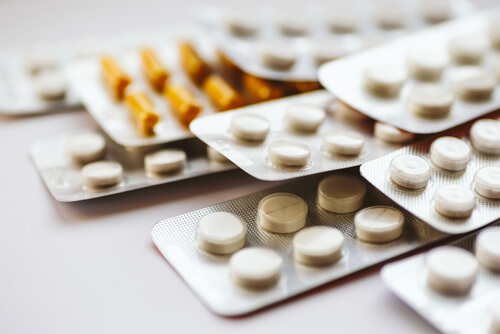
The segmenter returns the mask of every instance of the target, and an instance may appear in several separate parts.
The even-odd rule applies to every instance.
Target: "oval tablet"
[[[237,285],[247,288],[256,289],[263,289],[268,288],[276,284],[280,277],[281,269],[283,260],[279,254],[272,250],[267,248],[260,248],[254,247],[252,248],[246,248],[239,251],[232,256],[229,263],[232,281]]]
[[[445,136],[437,139],[431,144],[430,151],[430,157],[432,162],[437,166],[443,169],[451,171],[460,171],[465,169],[471,157],[471,152],[469,146],[463,141],[455,137]]]
[[[480,232],[476,238],[475,249],[475,254],[479,264],[489,270],[496,272],[500,272],[500,227],[491,227]]]
[[[263,117],[257,115],[251,114],[239,114],[232,117],[230,125],[230,129],[232,134],[239,139],[251,141],[263,141],[266,137],[270,129],[271,124],[268,120]]]
[[[80,133],[72,136],[67,140],[66,145],[66,151],[71,158],[76,162],[81,164],[85,164],[94,161],[98,160],[104,157],[106,147],[106,143],[103,136],[99,134],[91,132],[86,133]]]
[[[316,226],[304,229],[298,232],[293,239],[294,259],[295,261],[308,266],[322,266],[331,264],[339,260],[342,255],[342,250],[344,239],[342,232],[335,228],[324,226]]]
[[[272,69],[285,71],[291,68],[295,63],[297,58],[297,54],[292,44],[284,41],[261,41],[258,46],[258,51],[259,57],[263,65]]]
[[[391,64],[383,64],[373,64],[366,68],[364,72],[364,81],[365,87],[372,93],[384,97],[393,97],[399,94],[399,92],[403,86],[407,77],[404,68],[402,67]]]
[[[43,71],[35,77],[34,82],[38,96],[42,99],[49,100],[54,100],[63,99],[66,95],[67,85],[65,77],[63,72],[54,70],[46,70]]]
[[[226,12],[224,22],[228,30],[234,35],[244,37],[252,36],[258,33],[260,26],[260,21],[259,16],[255,13],[251,11],[237,10]]]
[[[182,150],[178,149],[163,149],[147,154],[144,159],[144,164],[146,172],[153,173],[167,173],[179,170],[183,167],[187,159],[186,153]]]
[[[445,52],[434,48],[419,48],[411,51],[408,57],[408,70],[411,76],[419,80],[428,81],[435,81],[440,79],[444,71],[449,64],[449,57]]]
[[[359,24],[359,16],[357,12],[353,8],[343,7],[337,7],[330,10],[326,17],[326,23],[331,30],[337,33],[351,33],[355,32],[358,28]]]
[[[448,47],[449,52],[451,57],[453,61],[459,64],[476,64],[481,63],[486,53],[488,45],[487,41],[482,35],[470,34],[465,34],[452,37],[449,42]]]
[[[485,154],[500,154],[500,123],[498,120],[488,119],[483,119],[475,122],[471,128],[470,133],[470,139],[473,147],[478,151]]]
[[[311,42],[310,47],[310,53],[311,57],[315,60],[316,64],[320,65],[326,62],[340,58],[347,55],[347,51],[342,46],[340,43],[330,40],[317,40]]]
[[[451,79],[455,93],[460,97],[467,100],[485,100],[491,98],[496,84],[496,79],[495,75],[482,69],[483,68],[472,66],[465,66],[454,69]]]
[[[394,1],[387,1],[383,2],[380,2],[375,9],[374,14],[374,18],[378,26],[383,29],[390,30],[395,29],[399,29],[403,28],[406,22],[406,19],[404,10],[400,4]]]
[[[116,185],[122,181],[123,169],[120,163],[113,161],[98,161],[87,164],[83,167],[81,171],[82,176],[84,185],[90,187],[104,187]]]
[[[276,233],[293,233],[304,227],[306,223],[308,208],[306,202],[301,198],[293,194],[287,193],[276,193],[264,197],[260,202],[258,208],[258,225],[265,230]]]
[[[280,167],[280,166],[291,167],[303,167],[308,163],[310,155],[310,150],[308,146],[304,144],[285,141],[277,141],[270,144],[268,148],[268,157],[270,162],[274,165]]]
[[[56,53],[56,50],[48,46],[41,46],[37,46],[28,53],[26,59],[26,67],[28,71],[32,74],[36,74],[44,70],[48,70],[56,68],[58,65],[59,60]]]
[[[447,20],[452,17],[452,10],[450,2],[451,1],[445,0],[438,1],[434,0],[424,0],[426,1],[421,1],[420,12],[424,20],[429,23],[434,24],[442,22]]]
[[[349,175],[334,175],[322,179],[318,186],[318,196],[317,200],[320,207],[325,210],[336,213],[347,213],[356,211],[363,206],[367,188],[366,185],[362,179],[358,177]]]
[[[403,154],[395,157],[391,162],[389,171],[391,180],[400,186],[410,189],[420,189],[426,187],[431,175],[431,167],[427,161],[417,156],[413,155]]]
[[[437,118],[445,116],[450,113],[454,99],[454,95],[450,89],[444,86],[435,84],[427,84],[425,85],[419,85],[414,87],[410,92],[408,103],[408,107],[412,113],[418,116],[432,118]]]
[[[443,246],[432,250],[427,254],[426,263],[428,271],[427,282],[430,287],[438,293],[456,295],[462,295],[469,292],[476,278],[478,269],[478,263],[472,254],[462,248],[451,246]]]
[[[485,167],[478,170],[475,175],[475,180],[474,189],[478,194],[487,198],[494,199],[500,199],[500,167]]]
[[[326,134],[323,138],[323,147],[328,153],[333,154],[350,155],[348,156],[357,155],[362,151],[364,144],[364,137],[360,133],[353,131],[340,131]]]
[[[308,34],[309,30],[311,24],[309,16],[305,13],[301,12],[282,12],[276,15],[276,23],[280,30],[282,34],[290,36],[299,36]]]
[[[476,203],[476,200],[473,192],[467,188],[456,185],[445,185],[437,190],[434,197],[434,207],[436,211],[444,216],[451,218],[468,218],[472,213]]]
[[[414,139],[415,135],[411,133],[404,131],[389,124],[380,122],[376,122],[374,126],[374,136],[378,139],[384,142],[392,144],[403,144],[408,142]]]
[[[364,114],[353,108],[341,101],[337,100],[335,104],[334,105],[334,114],[342,120],[344,120],[352,122],[360,122],[369,120],[370,118]]]
[[[297,131],[308,132],[315,132],[323,122],[326,116],[325,111],[321,108],[315,106],[304,104],[292,104],[287,107],[285,114],[285,121],[290,128]]]
[[[500,20],[498,20],[498,16],[490,21],[490,23],[488,31],[488,35],[490,40],[490,44],[495,48],[499,49],[500,47]]]
[[[233,253],[244,246],[246,241],[247,228],[246,224],[241,217],[227,212],[215,212],[207,215],[201,218],[198,224],[197,231],[197,240],[199,248],[210,253],[217,254],[229,254]]]

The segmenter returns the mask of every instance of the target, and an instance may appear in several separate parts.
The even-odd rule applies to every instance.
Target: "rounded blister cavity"
[[[319,127],[323,122],[326,116],[324,109],[316,106],[305,104],[299,104],[301,103],[289,105],[286,109],[285,116],[285,121],[288,127],[296,131],[305,132],[316,132]]]
[[[342,155],[352,156],[359,155],[363,148],[365,140],[363,135],[355,131],[340,131],[328,133],[324,135],[323,140],[323,146],[324,150],[330,154],[335,155],[337,154]]]
[[[339,43],[334,40],[330,39],[328,40],[315,40],[310,42],[310,53],[311,57],[315,60],[316,64],[320,65],[326,62],[337,59],[343,57],[347,54],[347,50]]]
[[[374,206],[363,209],[356,214],[354,218],[354,222],[356,237],[364,241],[372,243],[384,243],[392,241],[398,238],[402,235],[405,218],[402,212],[394,207],[386,206]]]
[[[297,58],[297,54],[295,49],[291,43],[284,41],[274,40],[276,41],[262,41],[257,45],[257,49],[259,58],[263,65],[271,69],[277,70],[281,70],[285,71],[290,69],[296,62]]]
[[[451,57],[454,62],[460,64],[476,64],[481,63],[486,53],[488,47],[488,43],[485,37],[481,35],[475,34],[464,34],[462,35],[454,36],[449,40],[448,49]]]
[[[266,289],[276,284],[280,277],[283,260],[281,256],[271,249],[255,247],[243,249],[235,253],[231,258],[229,264],[231,274],[231,278],[234,284],[245,288],[256,289]]]
[[[81,173],[83,180],[83,184],[88,187],[106,187],[113,186],[121,182],[123,177],[123,169],[121,164],[115,161],[96,161],[98,162],[93,162],[86,165],[82,168]]]
[[[353,8],[338,6],[340,7],[331,8],[326,15],[326,24],[330,29],[332,31],[336,33],[353,33],[357,31],[359,26],[359,16],[356,10]]]
[[[233,135],[237,138],[242,140],[251,141],[263,141],[266,137],[269,132],[271,125],[269,121],[265,118],[254,114],[239,114],[232,117],[230,125],[230,130]]]
[[[268,148],[268,158],[271,164],[278,167],[287,167],[298,168],[306,166],[309,160],[310,156],[310,149],[306,144],[297,143],[286,141],[277,141],[270,144]]]
[[[470,139],[473,147],[478,151],[485,154],[500,154],[500,122],[496,120],[490,119],[483,119],[475,122],[471,128],[470,133]]]
[[[415,135],[411,133],[404,131],[389,124],[380,122],[376,122],[374,126],[374,135],[377,139],[390,144],[403,144],[411,141],[414,139]]]
[[[225,156],[218,151],[211,147],[212,146],[207,146],[207,156],[210,162],[221,163],[230,163],[230,160]]]
[[[341,118],[339,119],[351,122],[361,122],[369,120],[370,118],[364,114],[357,110],[351,107],[345,103],[339,100],[337,100],[334,105],[333,111],[336,117]]]
[[[482,196],[491,199],[500,199],[500,167],[485,167],[478,170],[475,175],[475,179],[474,188],[477,193]]]
[[[144,159],[144,164],[146,172],[155,174],[168,173],[178,171],[183,168],[185,163],[187,159],[186,153],[182,150],[178,149],[163,149],[147,154]]]
[[[306,12],[294,11],[286,11],[276,14],[276,24],[282,34],[290,36],[299,36],[308,35],[311,24],[310,17]]]
[[[317,199],[318,205],[324,210],[336,213],[348,213],[356,211],[363,205],[367,189],[366,185],[363,180],[359,177],[343,174],[326,177],[318,184]]]
[[[364,72],[364,83],[367,90],[376,95],[383,97],[394,97],[398,95],[407,78],[407,75],[404,67],[388,63],[375,63],[367,67]]]
[[[422,85],[416,85],[410,92],[408,102],[409,110],[414,114],[421,117],[430,118],[438,118],[446,116],[450,113],[454,100],[454,96],[450,88],[439,84],[424,84]]]
[[[52,70],[58,67],[59,63],[59,60],[57,55],[57,51],[52,48],[48,46],[37,46],[30,50],[26,56],[25,63],[26,69],[32,74],[36,74],[42,71],[47,70]]]
[[[480,265],[488,270],[496,272],[500,272],[500,227],[493,227],[484,230],[479,233],[476,239],[475,248],[475,254],[478,261]]]
[[[39,73],[34,79],[35,88],[39,97],[45,100],[56,100],[63,99],[66,95],[67,88],[67,84],[65,76],[63,72],[59,70],[44,70]]]
[[[374,14],[374,19],[377,25],[381,28],[386,30],[401,29],[405,26],[406,22],[406,15],[403,7],[400,2],[392,1],[378,1],[375,3]]]
[[[231,254],[243,247],[246,242],[247,227],[242,218],[234,214],[227,212],[215,212],[202,217],[198,223],[197,232],[197,240],[199,248],[207,252],[215,254]]]
[[[304,227],[306,223],[308,208],[306,202],[301,198],[293,194],[287,193],[276,193],[264,197],[260,202],[258,208],[258,218],[257,223],[264,230],[275,233],[292,233],[297,231]]]
[[[224,19],[224,23],[229,32],[236,36],[245,37],[256,35],[259,31],[261,22],[259,17],[257,13],[250,10],[244,10],[232,10],[225,13]]]
[[[456,94],[463,99],[468,100],[487,100],[492,96],[496,83],[496,78],[494,74],[486,71],[480,67],[472,66],[465,66],[454,69],[451,79],[453,86],[453,88]]]
[[[476,258],[469,252],[461,248],[453,246],[443,246],[432,250],[427,254],[426,261],[426,265],[428,270],[427,279],[427,284],[435,291],[442,294],[451,295],[462,295],[466,294],[471,290],[476,278],[478,270],[478,264]]]
[[[389,170],[391,180],[399,186],[410,189],[420,189],[426,187],[431,177],[431,168],[428,162],[420,157],[413,155],[404,154],[395,157],[391,162]]]
[[[335,228],[324,226],[316,226],[304,229],[297,233],[293,239],[293,244],[294,260],[297,262],[307,266],[322,266],[329,265],[337,261],[341,258],[344,239],[342,232]]]
[[[421,47],[413,50],[409,53],[407,62],[409,74],[416,79],[424,81],[436,81],[440,79],[444,71],[449,64],[449,58],[445,51],[435,48],[431,48]]]
[[[496,16],[498,17],[493,17],[490,21],[488,29],[488,34],[490,42],[491,45],[495,48],[500,49],[500,17]]]
[[[455,137],[445,136],[437,139],[431,144],[430,151],[430,158],[434,165],[445,170],[454,171],[461,171],[466,169],[471,157],[471,151],[468,145],[463,141]]]
[[[452,17],[452,10],[451,5],[449,0],[420,0],[420,12],[423,19],[430,24],[434,24],[446,21]]]
[[[66,151],[72,160],[80,164],[85,164],[102,159],[104,157],[106,148],[106,142],[103,136],[99,134],[91,132],[84,133],[80,133],[72,136],[67,140],[66,145]]]
[[[493,308],[491,320],[490,329],[492,334],[500,334],[500,303],[497,302],[495,306]]]
[[[461,219],[470,217],[476,205],[476,199],[474,194],[470,189],[457,185],[445,185],[437,190],[434,197],[434,209],[440,214],[449,218],[454,218]]]

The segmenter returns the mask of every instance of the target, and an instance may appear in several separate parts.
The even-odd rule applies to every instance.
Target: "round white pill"
[[[26,60],[26,67],[29,72],[33,74],[37,74],[43,70],[50,70],[58,67],[59,60],[55,50],[48,46],[35,46],[27,55]]]
[[[334,105],[333,110],[333,111],[337,117],[343,120],[351,122],[360,122],[369,120],[370,118],[364,114],[353,108],[343,102],[339,100],[338,99]]]
[[[500,154],[500,122],[496,120],[490,119],[483,119],[475,122],[471,128],[470,133],[470,139],[473,146],[476,150],[482,153],[487,154]]]
[[[426,84],[424,85],[416,85],[410,92],[408,103],[409,110],[414,114],[418,116],[430,118],[437,118],[445,116],[450,113],[454,100],[454,96],[450,88],[437,84]]]
[[[67,140],[66,145],[66,151],[69,156],[76,162],[82,164],[86,164],[90,162],[98,160],[104,157],[106,146],[106,142],[103,136],[99,134],[91,132],[81,133],[72,136]]]
[[[297,54],[292,44],[284,41],[263,41],[258,44],[257,48],[260,60],[263,64],[263,65],[272,69],[285,71],[290,69],[296,62]]]
[[[420,12],[424,20],[429,23],[434,24],[442,22],[447,20],[452,17],[452,10],[451,5],[449,0],[424,0],[426,1],[421,1],[420,6]]]
[[[328,133],[323,137],[323,147],[325,151],[331,154],[350,155],[348,156],[358,155],[362,151],[364,144],[364,137],[360,133],[353,131],[340,131],[336,132]]]
[[[431,144],[430,151],[430,156],[431,160],[436,166],[449,171],[460,171],[465,169],[471,157],[471,151],[468,145],[463,141],[455,137],[445,136],[437,139]]]
[[[323,122],[326,115],[324,110],[316,106],[304,104],[292,104],[287,107],[285,114],[285,121],[290,128],[297,131],[306,132],[315,132]]]
[[[491,19],[488,31],[488,35],[490,40],[490,44],[495,48],[500,48],[500,21],[498,17]]]
[[[293,233],[304,227],[306,223],[308,208],[306,202],[301,198],[293,194],[287,193],[276,193],[264,197],[260,202],[258,208],[258,218],[257,222],[260,227],[267,231],[277,233]]]
[[[389,171],[391,180],[402,187],[410,189],[420,189],[426,187],[431,175],[431,167],[427,161],[417,156],[405,154],[396,156],[391,162]]]
[[[428,81],[435,81],[440,79],[444,71],[449,64],[449,57],[445,52],[437,48],[427,48],[423,48],[415,49],[410,52],[408,58],[408,70],[411,76],[419,80]]]
[[[475,175],[475,180],[474,189],[478,194],[487,198],[494,199],[500,199],[500,167],[485,167],[478,170]]]
[[[354,220],[355,231],[357,238],[367,242],[376,243],[384,243],[392,241],[398,238],[402,235],[405,217],[402,212],[394,207],[386,206],[371,206],[360,211],[355,215]]]
[[[468,218],[472,213],[476,203],[476,200],[473,192],[467,188],[456,185],[446,185],[437,190],[434,197],[434,207],[437,212],[444,216],[451,218]]]
[[[311,23],[309,17],[306,13],[302,12],[282,12],[277,15],[276,19],[276,23],[282,34],[290,36],[299,36],[308,34]]]
[[[408,142],[414,139],[415,135],[397,128],[389,124],[380,122],[376,122],[374,126],[374,135],[377,139],[387,143],[394,144],[403,144]]]
[[[484,100],[489,99],[492,95],[496,85],[496,78],[494,74],[486,71],[479,67],[471,66],[464,66],[462,67],[456,68],[452,74],[451,79],[454,89],[457,95],[464,99],[477,100]]]
[[[324,178],[318,185],[317,201],[319,206],[325,210],[336,213],[347,213],[356,211],[363,206],[367,188],[363,180],[358,177],[349,175],[335,175]]]
[[[225,15],[224,20],[226,27],[233,35],[244,37],[252,36],[258,33],[260,26],[260,21],[259,16],[255,13],[251,11],[239,10],[228,11]]]
[[[403,7],[398,3],[394,1],[384,1],[377,4],[374,11],[374,18],[378,26],[383,29],[390,30],[395,29],[399,29],[403,28],[406,22],[406,16]]]
[[[228,158],[213,148],[209,146],[207,146],[207,156],[209,160],[209,161],[217,163],[229,163],[230,161]]]
[[[115,161],[98,161],[87,164],[83,167],[81,171],[82,176],[84,185],[90,187],[101,187],[112,186],[117,184],[121,182],[123,174],[123,169],[121,164]]]
[[[199,248],[207,252],[215,254],[229,254],[233,253],[244,246],[246,241],[247,228],[246,224],[241,217],[227,212],[215,212],[207,215],[201,218],[198,224],[197,231],[197,240]]]
[[[351,33],[355,32],[358,28],[359,24],[359,16],[356,11],[352,8],[346,7],[339,7],[335,8],[332,8],[328,13],[326,17],[326,23],[330,29],[334,32],[339,33]]]
[[[268,120],[263,117],[257,115],[251,114],[239,114],[232,117],[230,125],[230,130],[233,135],[237,138],[242,140],[255,141],[263,141],[266,137],[270,129],[271,124]]]
[[[482,35],[470,34],[465,34],[452,37],[449,42],[448,47],[449,52],[451,57],[453,61],[459,64],[477,64],[482,62],[487,50],[488,44],[487,40]]]
[[[468,293],[472,287],[476,278],[478,270],[478,265],[477,261],[473,255],[467,251],[461,248],[452,246],[443,246],[432,250],[427,254],[426,263],[428,271],[427,282],[430,287],[437,292],[444,294],[455,295],[462,295]]]
[[[492,334],[500,334],[500,305],[498,302],[493,308],[492,316],[491,321],[490,329]]]
[[[373,64],[366,68],[364,72],[364,83],[367,90],[374,94],[385,97],[393,97],[397,95],[403,86],[407,77],[404,68],[390,64],[379,63],[381,64]]]
[[[146,172],[157,174],[158,173],[167,173],[180,170],[184,165],[187,159],[186,153],[182,150],[178,149],[163,149],[147,154],[144,159],[144,164]]]
[[[335,228],[324,226],[316,226],[304,229],[297,233],[293,239],[294,260],[299,263],[310,266],[322,266],[331,264],[339,260],[342,255],[342,250],[344,239],[342,232]]]
[[[279,280],[283,261],[280,255],[270,249],[253,247],[251,248],[246,248],[239,251],[232,256],[229,263],[232,281],[237,285],[247,288],[254,289],[263,289],[268,288],[276,284]]]
[[[348,54],[346,50],[341,44],[332,40],[315,40],[311,41],[310,48],[310,54],[317,64],[320,65],[326,62],[340,58]]]
[[[53,70],[45,70],[40,73],[34,78],[34,82],[37,93],[40,98],[47,100],[54,100],[63,99],[66,95],[67,85],[65,77],[63,71]]]
[[[268,156],[270,163],[276,166],[281,167],[302,167],[308,164],[310,154],[310,150],[308,146],[304,144],[285,141],[277,141],[270,144],[268,148]]]
[[[499,272],[500,270],[500,227],[493,227],[484,230],[479,233],[476,239],[475,250],[475,254],[479,264],[487,269],[492,271]]]

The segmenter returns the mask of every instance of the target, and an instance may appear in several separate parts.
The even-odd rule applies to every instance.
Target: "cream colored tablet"
[[[331,154],[335,154],[346,155],[351,156],[360,154],[363,148],[365,141],[363,135],[357,132],[353,131],[338,131],[336,132],[327,133],[323,138],[323,147],[325,151]]]
[[[500,199],[500,167],[485,167],[478,170],[475,175],[475,180],[474,189],[478,194],[487,198],[494,199]]]
[[[329,28],[334,32],[339,33],[353,33],[358,30],[359,24],[359,16],[356,10],[352,8],[346,7],[337,7],[331,9],[326,16],[326,23]]]
[[[500,227],[492,227],[484,230],[479,233],[476,239],[475,248],[475,254],[479,264],[489,270],[496,272],[500,272]]]
[[[391,180],[400,186],[410,189],[420,189],[426,187],[429,181],[431,174],[431,167],[427,161],[415,155],[404,154],[395,157],[391,162],[389,171]]]
[[[209,146],[207,146],[207,156],[209,160],[209,161],[213,162],[222,163],[230,163],[230,160],[225,156],[213,148]]]
[[[163,149],[147,154],[144,159],[144,164],[146,172],[157,174],[160,173],[167,173],[179,170],[183,168],[185,163],[187,159],[186,153],[182,150],[178,149]]]
[[[84,185],[90,187],[103,187],[116,185],[122,181],[123,173],[123,169],[120,163],[113,161],[98,161],[87,164],[83,167],[81,171],[82,176]]]
[[[377,64],[373,64],[366,68],[364,72],[364,83],[367,90],[374,94],[385,97],[393,97],[398,95],[407,77],[406,72],[404,68],[396,65],[383,63],[379,63]]]
[[[231,274],[231,278],[234,283],[239,286],[252,289],[266,289],[276,284],[280,277],[283,260],[279,254],[272,250],[267,248],[261,248],[254,247],[250,248],[246,248],[239,251],[232,256],[229,263]]]
[[[322,266],[331,264],[339,260],[342,255],[342,250],[344,239],[342,232],[335,228],[324,226],[316,226],[304,229],[297,233],[293,239],[294,259],[297,262],[309,266]]]
[[[257,115],[251,114],[239,114],[232,117],[230,125],[230,130],[233,135],[239,139],[251,141],[263,141],[266,137],[270,129],[271,124],[268,120],[263,117]]]
[[[500,334],[500,303],[497,302],[493,309],[490,328],[492,334]]]
[[[478,151],[485,154],[500,154],[500,123],[498,120],[488,119],[483,119],[475,122],[471,128],[470,133],[470,139],[473,147]]]
[[[292,44],[284,41],[262,41],[257,46],[258,50],[259,58],[263,65],[269,68],[279,70],[287,70],[291,68],[296,62],[297,58],[297,54]]]
[[[433,24],[442,22],[447,20],[452,17],[452,10],[451,5],[449,0],[425,0],[420,2],[420,12],[424,20],[429,23]]]
[[[308,35],[311,24],[310,19],[307,13],[296,11],[291,11],[287,12],[281,12],[276,15],[276,23],[278,27],[282,34],[290,36],[295,36]]]
[[[271,164],[280,167],[304,167],[308,163],[310,156],[310,150],[308,146],[304,144],[286,141],[277,141],[270,144],[268,148],[268,158]]]
[[[308,208],[306,202],[301,198],[293,194],[287,193],[276,193],[264,197],[260,202],[258,208],[258,218],[257,222],[260,227],[267,231],[277,233],[293,233],[304,227],[306,223]]]
[[[360,122],[369,120],[370,118],[364,114],[353,108],[341,101],[337,100],[335,104],[334,105],[333,111],[335,114],[335,116],[342,120],[348,121],[351,122]]]
[[[491,19],[488,31],[488,35],[490,40],[490,44],[495,48],[499,49],[500,47],[500,21],[497,16],[496,18]]]
[[[332,40],[315,40],[311,41],[310,48],[310,54],[317,64],[320,65],[326,62],[340,58],[346,56],[347,52],[345,48],[343,48],[341,44]]]
[[[197,232],[197,240],[199,248],[207,252],[215,254],[230,254],[245,246],[246,241],[247,228],[246,224],[241,217],[227,212],[215,212],[202,217],[198,223]]]
[[[449,57],[445,52],[437,48],[430,48],[420,47],[422,48],[415,49],[410,52],[408,58],[408,70],[410,75],[418,80],[429,81],[435,81],[440,79],[444,71],[449,64]]]
[[[66,80],[63,72],[56,70],[45,70],[40,73],[34,78],[34,82],[37,93],[40,98],[46,100],[55,100],[62,99],[66,96],[67,86]]]
[[[402,235],[405,217],[402,212],[394,207],[386,206],[372,206],[359,211],[354,218],[354,225],[357,238],[367,242],[376,243],[384,243],[392,241],[398,238]]]
[[[228,11],[225,15],[224,22],[227,28],[233,35],[245,37],[248,36],[252,36],[258,33],[260,28],[260,21],[259,17],[256,13],[251,11],[237,10]]]
[[[451,57],[453,61],[459,64],[477,64],[482,62],[487,50],[488,44],[487,40],[482,35],[470,34],[465,34],[463,35],[459,35],[451,38],[448,45],[448,49]]]
[[[287,107],[285,114],[285,121],[290,128],[297,131],[306,132],[315,132],[323,122],[326,116],[325,111],[321,108],[316,106],[304,104],[292,104]]]
[[[404,27],[406,23],[406,16],[403,7],[398,2],[392,1],[380,1],[376,6],[374,12],[374,17],[375,21],[380,28],[388,30],[396,29],[400,29]]]
[[[461,248],[452,246],[443,246],[432,250],[427,254],[426,263],[428,271],[427,280],[429,287],[439,293],[453,295],[461,295],[466,294],[471,290],[476,278],[478,270],[478,265],[477,261],[473,255],[467,251]]]
[[[85,164],[94,161],[98,160],[104,157],[106,147],[106,143],[104,137],[99,134],[91,132],[81,133],[72,136],[67,140],[66,145],[66,151],[69,156],[76,162],[81,164]]]
[[[394,144],[403,144],[409,142],[414,139],[415,135],[397,128],[389,124],[384,123],[380,122],[376,122],[374,126],[374,135],[377,139],[387,143]]]
[[[451,171],[460,171],[465,169],[471,157],[471,151],[468,145],[463,141],[455,137],[445,136],[437,139],[431,144],[430,151],[430,157],[433,164],[443,169]]]
[[[454,96],[451,90],[445,86],[437,84],[427,84],[423,85],[416,85],[410,92],[408,103],[409,110],[414,114],[421,117],[434,118],[444,117],[450,113],[454,100]]]
[[[496,78],[493,73],[486,71],[479,67],[471,66],[463,66],[454,70],[451,77],[453,88],[456,94],[463,99],[470,100],[485,100],[491,98],[496,84]]]
[[[26,59],[26,67],[28,71],[32,74],[36,74],[44,70],[49,70],[54,69],[58,66],[59,60],[57,54],[55,50],[48,46],[36,46],[27,54]]]
[[[363,206],[367,188],[363,180],[359,177],[343,174],[326,177],[319,183],[318,188],[317,202],[319,206],[325,210],[336,213],[347,213],[356,211]]]
[[[470,216],[474,209],[476,202],[474,194],[470,189],[457,185],[445,185],[437,190],[434,197],[434,207],[436,211],[444,216],[451,218],[466,218]]]

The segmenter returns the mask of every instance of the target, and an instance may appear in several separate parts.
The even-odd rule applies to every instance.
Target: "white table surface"
[[[70,112],[30,117],[0,117],[0,293],[0,333],[174,333],[195,331],[253,333],[275,330],[292,333],[306,331],[338,333],[432,333],[436,331],[386,288],[378,275],[379,266],[249,316],[234,318],[225,318],[212,314],[194,295],[154,247],[149,234],[153,226],[159,220],[195,210],[266,188],[273,184],[255,180],[240,170],[73,204],[66,204],[55,201],[44,186],[28,156],[28,148],[35,141],[54,134],[96,124],[83,109]],[[0,48],[28,46],[40,41],[57,43],[160,27],[186,21],[192,8],[205,1],[103,0],[0,0]],[[301,3],[282,0],[282,4]],[[253,3],[262,4],[267,2],[262,0]]]

